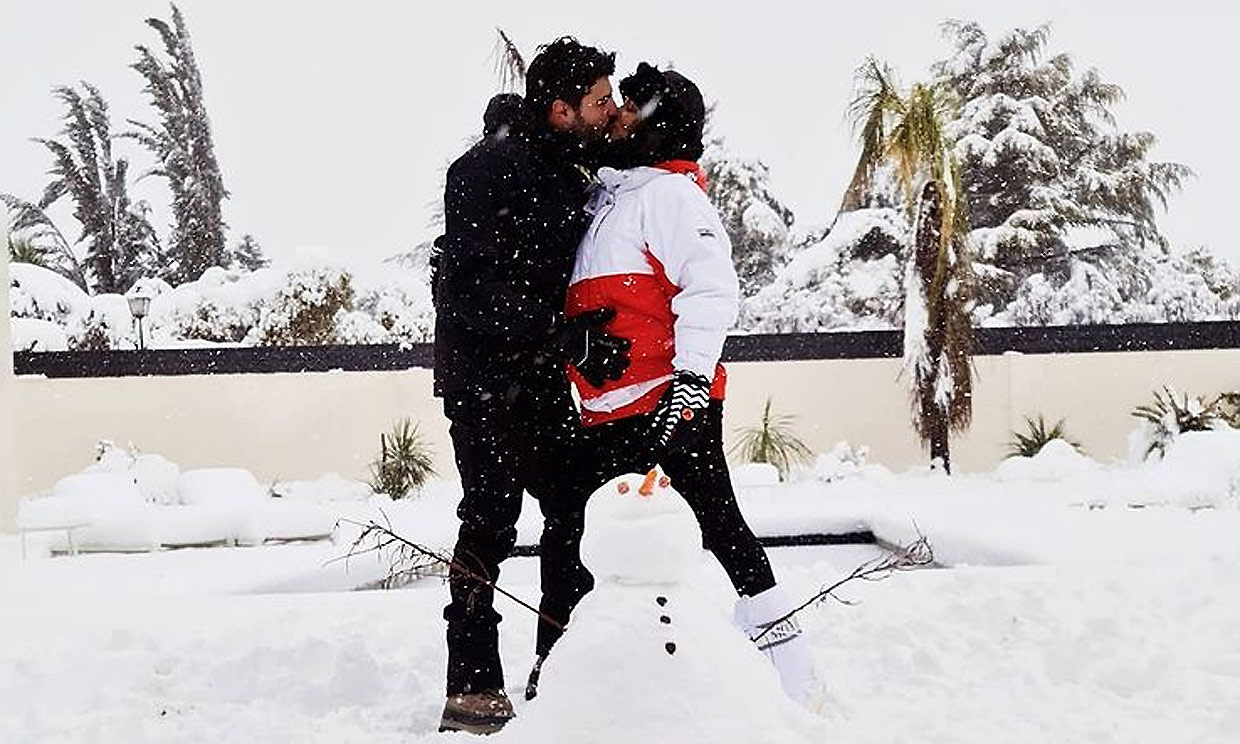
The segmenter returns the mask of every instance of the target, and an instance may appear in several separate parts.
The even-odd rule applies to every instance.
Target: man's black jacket
[[[573,162],[580,159],[580,146],[572,135],[557,134],[530,117],[516,96],[497,96],[488,107],[483,138],[449,167],[445,195],[445,233],[436,240],[432,279],[435,310],[435,394],[441,396],[473,390],[511,396],[518,390],[564,384],[563,360],[549,348],[550,332],[561,316],[578,245],[589,223],[584,208],[589,179]]]

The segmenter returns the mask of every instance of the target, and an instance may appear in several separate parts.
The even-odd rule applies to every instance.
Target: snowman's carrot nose
[[[639,494],[647,498],[652,495],[656,481],[658,477],[658,473],[657,468],[652,468],[646,475],[641,486],[638,489]]]

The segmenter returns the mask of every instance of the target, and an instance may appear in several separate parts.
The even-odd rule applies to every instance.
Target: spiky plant
[[[431,449],[419,433],[418,426],[407,417],[398,421],[390,432],[380,435],[381,445],[379,456],[371,465],[371,488],[376,493],[385,494],[394,499],[406,498],[435,474]]]
[[[1240,391],[1222,392],[1215,401],[1214,406],[1217,413],[1227,424],[1233,428],[1240,429]]]
[[[1012,431],[1013,438],[1008,442],[1008,455],[1015,457],[1032,457],[1038,454],[1046,444],[1053,440],[1060,439],[1079,451],[1081,447],[1078,442],[1068,439],[1064,428],[1065,420],[1061,418],[1052,426],[1048,426],[1043,416],[1039,414],[1036,418],[1026,417],[1026,428],[1024,432]]]
[[[8,253],[10,261],[17,263],[23,263],[48,268],[51,260],[48,250],[36,244],[29,236],[9,234],[8,239]]]
[[[1146,457],[1156,452],[1162,457],[1170,444],[1180,433],[1192,431],[1206,431],[1214,428],[1221,419],[1218,399],[1209,403],[1198,397],[1189,397],[1186,393],[1178,396],[1175,390],[1169,386],[1164,386],[1161,392],[1155,390],[1153,403],[1137,406],[1130,414],[1149,423],[1152,428],[1152,438],[1145,452]]]
[[[739,439],[729,450],[730,454],[747,463],[767,463],[775,466],[782,479],[786,479],[793,465],[808,463],[812,452],[793,432],[792,425],[796,417],[791,414],[773,414],[771,410],[772,400],[767,398],[759,425],[738,429]]]

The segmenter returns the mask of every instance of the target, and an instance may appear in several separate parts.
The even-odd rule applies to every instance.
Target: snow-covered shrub
[[[336,339],[334,343],[345,344],[381,344],[390,342],[391,336],[383,326],[370,315],[359,310],[351,310],[338,313],[336,317]]]
[[[89,298],[89,308],[85,313],[71,317],[67,323],[67,337],[69,350],[102,350],[133,349],[137,347],[137,335],[134,319],[130,312],[128,303],[122,295],[101,294]]]
[[[338,318],[353,309],[354,293],[351,274],[340,267],[317,266],[289,272],[286,283],[270,303],[261,308],[258,324],[253,330],[258,344],[272,346],[323,345],[340,343]]]
[[[1160,457],[1165,454],[1169,445],[1183,432],[1207,431],[1226,425],[1219,415],[1217,408],[1218,401],[1207,403],[1200,397],[1189,397],[1186,393],[1177,397],[1177,391],[1165,385],[1162,392],[1154,391],[1154,402],[1136,407],[1131,414],[1142,421],[1143,427],[1130,442],[1130,454],[1134,453],[1134,446],[1145,445],[1139,457],[1143,460],[1156,452]]]
[[[1240,432],[1224,426],[1216,430],[1185,432],[1170,442],[1161,458],[1151,459],[1141,464],[1140,476],[1136,488],[1139,492],[1139,502],[1150,504],[1174,504],[1192,509],[1217,508],[1228,505],[1240,506],[1236,501],[1237,487],[1240,482]]]
[[[70,280],[46,268],[24,263],[13,263],[9,265],[10,281],[10,317],[46,320],[65,326],[70,318],[89,312],[91,298]]]
[[[86,316],[75,318],[71,323],[67,338],[69,349],[77,351],[103,351],[112,349],[111,333],[112,329],[108,326],[106,318],[92,310]]]
[[[863,446],[854,447],[845,442],[839,442],[832,449],[825,453],[819,454],[811,468],[810,473],[814,479],[826,482],[833,482],[862,475],[867,466],[868,448]]]
[[[1098,471],[1098,464],[1079,451],[1074,445],[1061,438],[1050,438],[1033,456],[1013,455],[1003,461],[995,471],[996,479],[1002,482],[1021,481],[1060,482],[1076,476]]]
[[[1026,428],[1025,432],[1015,431],[1011,432],[1013,437],[1008,443],[1009,456],[1016,457],[1033,457],[1039,453],[1045,445],[1055,440],[1061,440],[1073,448],[1080,450],[1080,445],[1066,437],[1064,425],[1064,419],[1060,419],[1052,426],[1048,426],[1043,416],[1039,414],[1036,418],[1026,417]]]
[[[23,317],[12,317],[10,320],[13,348],[18,351],[68,351],[68,338],[63,326],[52,321],[35,318]]]
[[[899,326],[903,299],[901,247],[906,240],[907,222],[902,212],[892,209],[866,209],[842,214],[826,235],[800,249],[789,263],[779,271],[773,282],[743,303],[738,324],[743,331],[774,333],[830,331],[835,329],[890,328]]]
[[[175,340],[194,340],[218,343],[237,343],[245,339],[259,321],[259,307],[265,297],[272,293],[273,278],[268,271],[247,272],[213,267],[205,272],[198,280],[180,285],[168,292],[153,293],[151,313],[152,338],[164,343]],[[158,290],[158,285],[151,285],[151,289]]]
[[[137,332],[125,298],[140,295],[153,299],[143,326],[148,348],[209,344],[252,345],[305,344],[409,344],[429,341],[433,334],[434,312],[425,260],[416,266],[393,261],[360,276],[330,263],[330,257],[299,256],[292,268],[250,270],[211,267],[197,280],[173,287],[159,278],[142,277],[124,295],[87,295],[63,277],[41,267],[15,263],[11,284],[12,312],[16,349],[61,350],[68,348],[119,349],[136,348]]]
[[[405,278],[393,278],[379,285],[371,287],[361,292],[356,306],[374,319],[388,335],[385,341],[407,344],[426,342],[432,338],[434,326],[434,311],[429,284],[415,276]]]

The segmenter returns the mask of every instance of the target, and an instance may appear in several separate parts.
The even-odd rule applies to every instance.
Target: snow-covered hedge
[[[210,345],[307,345],[365,343],[413,343],[429,340],[433,330],[433,309],[425,270],[397,265],[363,275],[324,260],[300,258],[287,267],[251,271],[210,268],[196,281],[174,287],[159,279],[143,278],[127,292],[153,298],[143,329],[148,348],[167,348]],[[88,295],[68,280],[42,267],[18,263],[11,266],[11,312],[15,348],[24,350],[131,349],[138,345],[137,329],[125,297],[120,295]]]

